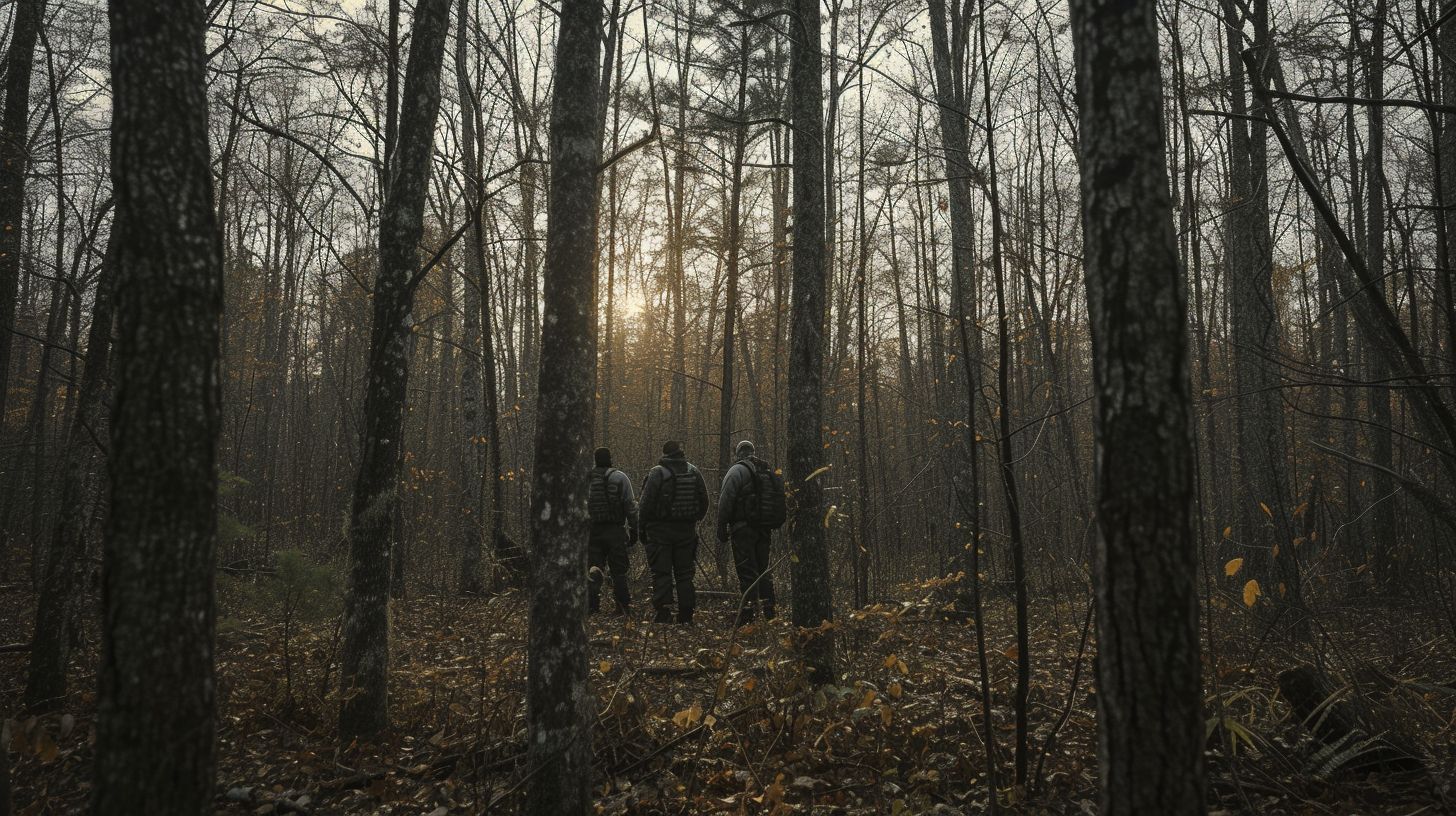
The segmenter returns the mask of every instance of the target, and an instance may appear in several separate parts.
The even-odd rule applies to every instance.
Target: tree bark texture
[[[585,627],[588,519],[586,497],[596,378],[596,340],[594,331],[598,180],[601,134],[598,125],[602,0],[564,0],[561,6],[549,148],[550,178],[545,266],[545,296],[542,326],[533,493],[530,515],[531,584],[527,692],[528,766],[535,770],[528,785],[526,812],[540,816],[588,813],[590,806],[592,699],[588,684],[588,650]]]
[[[788,536],[792,553],[792,623],[804,629],[816,629],[834,615],[823,510],[822,477],[810,478],[825,462],[822,442],[825,329],[828,272],[825,260],[826,247],[824,129],[820,7],[817,0],[793,0],[790,70],[793,165],[792,298],[788,379],[788,478],[795,497]],[[831,632],[808,633],[802,650],[812,681],[826,684],[834,679],[834,644]]]
[[[110,6],[113,111],[112,176],[116,209],[113,233],[116,269],[116,391],[110,438],[111,508],[103,547],[102,633],[93,811],[98,814],[203,813],[213,810],[215,740],[214,585],[220,386],[219,366],[223,268],[221,239],[215,215],[206,110],[203,6],[148,0],[113,0]]]
[[[379,234],[379,266],[373,294],[373,318],[364,407],[362,452],[354,489],[349,537],[350,566],[341,657],[341,702],[339,728],[342,740],[375,734],[388,726],[388,705],[390,557],[398,493],[413,321],[412,312],[426,193],[429,181],[450,0],[420,0],[416,7],[410,51],[406,71],[400,129],[391,159]]]
[[[28,160],[30,89],[35,47],[44,12],[45,0],[17,0],[5,73],[4,111],[0,120],[0,434],[5,428],[12,337],[19,287],[22,247],[22,224],[25,208],[25,184]]]
[[[1099,755],[1102,814],[1203,814],[1203,741],[1196,595],[1195,478],[1185,284],[1179,267],[1166,168],[1155,0],[1073,0],[1071,6],[1080,110],[1080,160],[1086,285],[1093,346],[1096,401],[1095,448],[1098,536],[1094,556],[1097,607]]]

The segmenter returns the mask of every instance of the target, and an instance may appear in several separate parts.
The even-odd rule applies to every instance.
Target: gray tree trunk
[[[1235,403],[1237,484],[1243,489],[1235,491],[1235,537],[1248,561],[1247,574],[1259,580],[1270,608],[1286,605],[1298,609],[1299,584],[1290,514],[1293,507],[1288,480],[1279,359],[1282,355],[1281,333],[1272,280],[1273,270],[1266,142],[1268,127],[1263,124],[1231,119],[1230,196],[1224,219]],[[1248,112],[1246,74],[1239,55],[1242,51],[1241,18],[1234,10],[1234,0],[1225,0],[1232,94],[1232,110],[1237,116]],[[1266,0],[1254,0],[1252,7],[1255,46],[1261,63],[1269,53]],[[1301,615],[1288,621],[1300,631],[1307,622]],[[1254,113],[1263,117],[1276,112],[1259,105]],[[1247,79],[1263,83],[1269,72],[1266,66],[1261,77]]]
[[[1456,112],[1446,112],[1440,116],[1440,131],[1437,145],[1440,169],[1439,179],[1440,203],[1445,208],[1441,217],[1444,223],[1444,247],[1447,263],[1456,263],[1456,163]],[[1456,107],[1456,15],[1441,24],[1438,41],[1438,64],[1441,101],[1447,108]],[[1442,329],[1447,346],[1446,353],[1452,368],[1456,368],[1456,295],[1453,291],[1452,275],[1448,273],[1440,276],[1441,307],[1444,313]]]
[[[818,0],[793,0],[790,77],[791,93],[793,205],[792,303],[788,371],[788,480],[795,494],[789,530],[790,549],[798,556],[792,563],[792,618],[794,625],[813,630],[834,616],[823,511],[823,477],[808,478],[827,463],[821,439],[826,306],[828,275],[826,263],[825,176],[822,59],[820,42],[821,16]],[[833,633],[821,631],[801,644],[812,682],[829,683],[835,679]]]
[[[220,387],[219,371],[223,268],[221,238],[215,215],[206,112],[203,6],[151,0],[112,0],[109,9],[113,108],[111,165],[116,207],[113,235],[116,269],[116,391],[110,438],[111,506],[103,548],[102,623],[93,810],[97,814],[202,813],[213,811],[215,742],[214,587]]]
[[[1204,813],[1203,742],[1196,589],[1195,468],[1185,286],[1178,260],[1166,169],[1159,51],[1154,0],[1071,0],[1080,115],[1080,159],[1085,270],[1093,348],[1098,537],[1094,555],[1099,653],[1097,679],[1102,815]]]
[[[26,707],[34,711],[55,708],[66,692],[72,626],[79,611],[77,602],[89,548],[87,538],[93,520],[92,499],[96,494],[105,460],[98,442],[106,426],[103,411],[108,382],[113,326],[115,256],[109,250],[99,273],[84,368],[79,389],[79,404],[68,432],[62,466],[60,505],[63,510],[57,517],[39,588],[25,698]]]
[[[1379,355],[1370,355],[1371,363],[1367,377],[1374,385],[1368,392],[1370,422],[1367,426],[1373,463],[1379,466],[1371,475],[1372,495],[1370,534],[1372,547],[1370,567],[1376,582],[1386,589],[1394,588],[1396,565],[1394,552],[1398,530],[1394,484],[1388,472],[1394,469],[1392,393],[1388,383],[1394,372]],[[1367,108],[1367,154],[1365,163],[1367,196],[1366,260],[1370,274],[1380,282],[1371,294],[1387,299],[1385,235],[1386,229],[1384,156],[1385,122],[1384,107],[1376,103]],[[1384,47],[1386,20],[1386,1],[1377,0],[1372,16],[1372,32],[1367,64],[1368,97],[1375,101],[1384,98]],[[1418,340],[1417,332],[1412,332],[1413,340]]]
[[[22,251],[22,224],[25,207],[25,184],[28,160],[30,89],[35,46],[44,11],[45,0],[17,0],[5,73],[4,111],[0,123],[0,436],[4,432],[14,320],[19,286]]]
[[[564,0],[561,5],[549,149],[550,173],[541,354],[551,364],[540,367],[530,526],[531,578],[527,692],[528,766],[538,770],[528,784],[526,812],[535,816],[588,813],[590,805],[592,698],[588,684],[588,650],[585,627],[588,519],[586,497],[596,378],[596,354],[594,286],[596,268],[600,146],[599,108],[602,0]]]
[[[496,446],[495,438],[486,439],[480,406],[483,394],[480,373],[483,303],[487,293],[483,291],[485,259],[482,229],[481,171],[477,133],[477,105],[471,82],[467,47],[471,4],[463,1],[457,7],[456,41],[454,67],[461,112],[461,149],[464,156],[464,188],[467,224],[464,240],[463,354],[459,383],[464,440],[460,443],[462,464],[462,488],[461,507],[463,526],[459,588],[462,593],[475,594],[482,590],[483,543],[487,528],[485,505],[486,444]]]
[[[425,203],[440,95],[440,83],[450,0],[420,0],[416,7],[397,142],[393,149],[380,227],[378,271],[374,286],[371,346],[366,375],[362,454],[354,488],[349,536],[350,570],[345,606],[341,666],[340,739],[376,734],[388,726],[388,705],[390,553],[396,512],[413,322],[412,310]]]

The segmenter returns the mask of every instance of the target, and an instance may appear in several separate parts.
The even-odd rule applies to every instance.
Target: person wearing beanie
[[[691,624],[695,607],[694,570],[699,541],[696,524],[708,514],[708,496],[705,480],[697,468],[688,461],[680,441],[669,440],[662,447],[663,455],[658,464],[650,470],[644,482],[640,512],[642,533],[653,583],[653,603],[656,623],[673,622],[674,594],[676,598],[676,622],[683,624]]]
[[[639,519],[631,479],[622,471],[613,467],[611,449],[600,447],[594,451],[594,466],[589,475],[588,508],[591,523],[588,542],[589,570],[589,611],[599,612],[601,589],[604,578],[609,572],[612,582],[617,616],[628,615],[631,600],[628,579],[631,548],[638,536]]]
[[[775,594],[769,569],[773,527],[773,520],[764,518],[761,509],[764,491],[782,490],[782,484],[771,465],[756,456],[754,444],[745,438],[735,446],[735,462],[724,475],[718,500],[717,537],[720,544],[731,543],[742,600],[735,624],[744,625],[753,621],[760,609],[767,620],[775,617]]]

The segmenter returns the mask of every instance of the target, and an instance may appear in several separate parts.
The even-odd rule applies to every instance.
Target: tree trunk
[[[531,583],[527,691],[528,766],[550,770],[532,775],[527,790],[526,812],[535,816],[588,813],[590,806],[592,696],[588,686],[586,607],[587,474],[594,413],[596,354],[594,286],[596,267],[600,148],[599,124],[601,0],[564,0],[561,7],[550,139],[550,177],[545,275],[545,308],[541,346],[543,359],[538,388],[537,429],[530,522]]]
[[[484,489],[486,444],[495,445],[495,439],[485,439],[479,408],[483,393],[479,373],[485,256],[482,229],[482,198],[480,158],[477,134],[477,102],[471,85],[467,46],[471,3],[462,0],[457,7],[457,32],[454,67],[461,110],[461,149],[464,156],[464,190],[467,224],[464,240],[463,354],[459,385],[464,439],[461,445],[463,463],[461,508],[463,519],[459,588],[462,593],[475,594],[482,590],[481,572],[486,526]]]
[[[110,438],[111,512],[106,526],[102,587],[103,615],[93,809],[97,814],[201,813],[213,810],[215,745],[214,616],[213,578],[218,478],[220,320],[222,309],[222,247],[214,210],[205,96],[204,10],[201,5],[144,0],[113,0],[110,7],[113,114],[111,163],[116,210],[113,234],[116,267],[117,387]]]
[[[1203,742],[1196,592],[1195,469],[1184,280],[1178,261],[1165,159],[1159,50],[1154,0],[1073,0],[1071,7],[1080,109],[1080,158],[1085,270],[1093,348],[1098,539],[1094,557],[1099,655],[1097,672],[1102,814],[1203,814]]]
[[[1021,517],[1021,502],[1016,479],[1014,450],[1011,427],[1012,400],[1009,377],[1011,366],[1011,340],[1006,292],[1006,275],[1002,253],[1003,231],[999,189],[989,53],[987,46],[985,0],[979,0],[979,33],[987,148],[988,202],[992,220],[991,249],[998,331],[998,451],[1002,485],[1005,497],[1013,574],[1017,657],[1017,679],[1014,700],[1015,727],[1014,778],[1017,785],[1027,784],[1028,760],[1030,657],[1028,608],[1028,579],[1025,563],[1025,548]]]
[[[343,740],[376,734],[388,726],[389,606],[391,549],[398,492],[413,323],[412,311],[425,197],[429,180],[450,0],[420,0],[416,9],[404,86],[404,105],[381,215],[378,270],[374,288],[370,354],[366,372],[363,441],[359,469],[355,482],[349,532],[350,572],[345,605],[340,681],[343,695],[338,727]]]
[[[115,273],[115,255],[109,250],[100,270],[79,395],[79,404],[69,429],[62,466],[60,504],[49,552],[41,576],[25,699],[26,707],[34,711],[55,708],[66,692],[72,626],[79,611],[77,601],[83,579],[87,550],[87,534],[92,520],[91,501],[98,488],[99,467],[104,463],[103,451],[98,444],[104,425],[103,408],[107,385],[113,326],[113,277]]]
[[[973,250],[970,162],[968,144],[964,56],[968,36],[967,25],[958,6],[947,25],[945,0],[930,0],[929,7],[934,71],[947,184],[951,231],[952,314],[959,340],[961,400],[958,414],[964,418],[963,452],[952,464],[952,487],[969,522],[969,536],[955,536],[955,564],[950,571],[963,573],[956,601],[960,608],[971,613],[976,631],[978,668],[981,688],[982,734],[987,766],[988,809],[994,813],[997,806],[997,774],[992,700],[980,582],[981,516],[979,494],[979,453],[976,408],[977,376],[975,308],[972,278]],[[944,345],[938,334],[939,321],[933,321],[932,346],[940,350]],[[937,354],[937,369],[944,354]],[[926,264],[927,270],[934,268],[933,261]]]
[[[738,310],[741,244],[741,207],[744,163],[747,140],[746,110],[750,44],[748,26],[742,26],[739,33],[737,70],[738,76],[733,140],[725,231],[726,254],[725,271],[725,297],[720,400],[718,419],[718,477],[724,479],[732,464],[731,451],[733,427],[735,348]],[[715,560],[721,576],[726,574],[727,547],[723,542],[715,540]]]
[[[820,39],[821,17],[818,0],[792,0],[794,34],[791,38],[791,115],[793,138],[793,235],[791,331],[788,370],[788,479],[795,496],[789,532],[790,549],[798,556],[792,563],[792,619],[795,626],[813,630],[834,617],[823,508],[823,477],[810,478],[825,462],[821,439],[827,284],[825,217],[823,87]],[[822,631],[809,635],[802,648],[812,682],[823,684],[835,680],[833,632]]]
[[[1300,589],[1290,516],[1290,488],[1285,461],[1287,453],[1278,361],[1283,356],[1278,309],[1273,290],[1273,271],[1265,123],[1232,119],[1230,158],[1230,200],[1224,216],[1235,405],[1238,481],[1243,489],[1235,494],[1235,538],[1248,556],[1248,573],[1260,583],[1269,608],[1299,608]],[[1241,58],[1242,17],[1234,11],[1234,0],[1225,0],[1233,111],[1237,116],[1248,111],[1245,71]],[[1252,9],[1255,48],[1262,62],[1269,53],[1266,0],[1253,0]],[[1309,624],[1301,611],[1285,622],[1298,634]],[[1247,81],[1263,83],[1269,72],[1267,65]],[[1261,117],[1274,111],[1257,110]]]
[[[1444,228],[1444,255],[1448,264],[1456,261],[1456,109],[1456,69],[1456,16],[1451,16],[1440,27],[1437,52],[1441,101],[1448,109],[1440,118],[1440,130],[1437,148],[1440,169],[1438,182],[1440,193],[1439,203],[1444,208],[1441,217]],[[1452,368],[1456,370],[1456,295],[1449,272],[1440,276],[1440,290],[1441,304],[1444,314],[1444,338],[1446,342],[1446,354]]]
[[[1397,531],[1397,496],[1389,473],[1394,467],[1392,393],[1388,382],[1394,373],[1379,355],[1372,355],[1368,379],[1374,386],[1369,389],[1370,423],[1366,426],[1369,436],[1372,462],[1379,467],[1371,474],[1372,498],[1370,533],[1372,548],[1370,567],[1376,583],[1386,590],[1394,589],[1396,584],[1394,548]],[[1372,278],[1379,281],[1371,295],[1388,299],[1389,286],[1386,281],[1384,136],[1384,108],[1377,103],[1367,107],[1366,206],[1366,262]],[[1373,100],[1384,99],[1384,46],[1386,19],[1386,0],[1377,0],[1372,18],[1372,32],[1367,64],[1368,97]],[[1412,331],[1412,340],[1418,343],[1420,335]]]
[[[35,46],[44,14],[45,0],[17,0],[5,73],[4,111],[0,123],[0,437],[4,437],[13,329],[17,304],[22,254],[22,225],[25,209],[25,188],[28,160],[30,89]]]

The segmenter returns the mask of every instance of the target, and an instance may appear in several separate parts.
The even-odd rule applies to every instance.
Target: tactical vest
[[[658,465],[664,471],[657,498],[657,518],[670,521],[695,521],[700,513],[697,485],[698,480],[697,469],[689,463],[684,473],[677,473],[671,468],[665,465]]]
[[[751,457],[738,463],[747,467],[750,475],[750,486],[739,491],[735,509],[735,520],[746,522],[758,527],[776,529],[785,523],[787,515],[785,483],[781,475],[766,462],[758,457]]]
[[[588,503],[590,519],[594,524],[605,524],[620,523],[625,520],[622,505],[620,485],[616,484],[611,477],[616,472],[616,468],[602,468],[598,467],[591,470]]]

